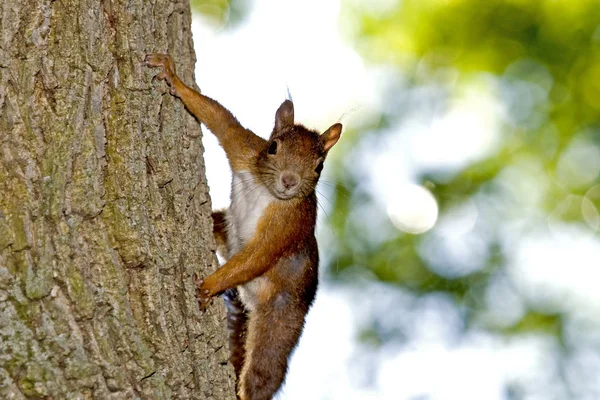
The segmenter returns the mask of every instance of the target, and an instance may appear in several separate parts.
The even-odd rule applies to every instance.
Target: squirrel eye
[[[323,168],[323,161],[319,162],[319,163],[315,169],[315,172],[318,174],[320,174]]]
[[[273,141],[270,145],[268,149],[268,154],[275,155],[277,152],[277,142],[275,141]]]

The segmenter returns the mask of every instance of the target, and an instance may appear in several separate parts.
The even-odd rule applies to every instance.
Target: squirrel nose
[[[281,181],[286,190],[294,187],[298,185],[299,181],[299,175],[290,173],[286,173],[281,176]]]

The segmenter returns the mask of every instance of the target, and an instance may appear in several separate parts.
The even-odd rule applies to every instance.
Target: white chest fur
[[[259,220],[267,207],[274,199],[266,187],[256,181],[252,174],[247,171],[238,171],[233,174],[231,202],[228,214],[228,238],[229,258],[242,249],[244,245],[254,234]],[[264,277],[259,277],[237,288],[238,289],[241,299],[247,309],[251,310],[255,309],[257,302],[256,293],[262,279],[267,279]]]
[[[248,171],[239,171],[233,173],[231,204],[228,215],[229,225],[229,240],[230,256],[238,252],[249,239],[254,235],[258,221],[263,214],[266,208],[274,199],[266,187],[255,180],[254,176]]]

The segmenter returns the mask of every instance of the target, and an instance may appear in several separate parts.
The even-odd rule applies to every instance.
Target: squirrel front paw
[[[159,80],[165,80],[170,87],[170,93],[175,96],[177,96],[177,92],[174,83],[176,77],[175,68],[171,58],[166,54],[152,53],[146,55],[144,62],[146,66],[151,67],[161,67],[162,71],[157,74],[153,77],[152,81]]]
[[[207,288],[204,280],[199,278],[195,273],[194,275],[194,281],[196,285],[196,298],[198,302],[200,310],[203,312],[205,311],[211,300],[213,295],[211,293],[210,289]]]

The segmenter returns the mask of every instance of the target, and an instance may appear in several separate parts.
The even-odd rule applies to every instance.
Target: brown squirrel
[[[306,315],[314,299],[318,282],[318,250],[315,235],[317,204],[315,189],[327,154],[340,138],[343,126],[338,122],[321,134],[294,123],[294,109],[291,100],[284,101],[276,112],[274,128],[268,140],[263,139],[241,125],[231,113],[216,101],[188,87],[177,77],[173,63],[168,55],[148,54],[145,60],[146,66],[163,68],[154,78],[167,81],[172,95],[180,98],[189,111],[215,135],[226,152],[233,174],[231,204],[226,213],[218,212],[213,214],[215,236],[218,242],[227,244],[227,262],[213,274],[201,280],[196,278],[198,299],[201,309],[205,308],[211,297],[225,292],[230,332],[231,360],[236,373],[238,396],[241,400],[270,400],[284,381],[288,366],[288,358],[295,347],[303,329]]]

